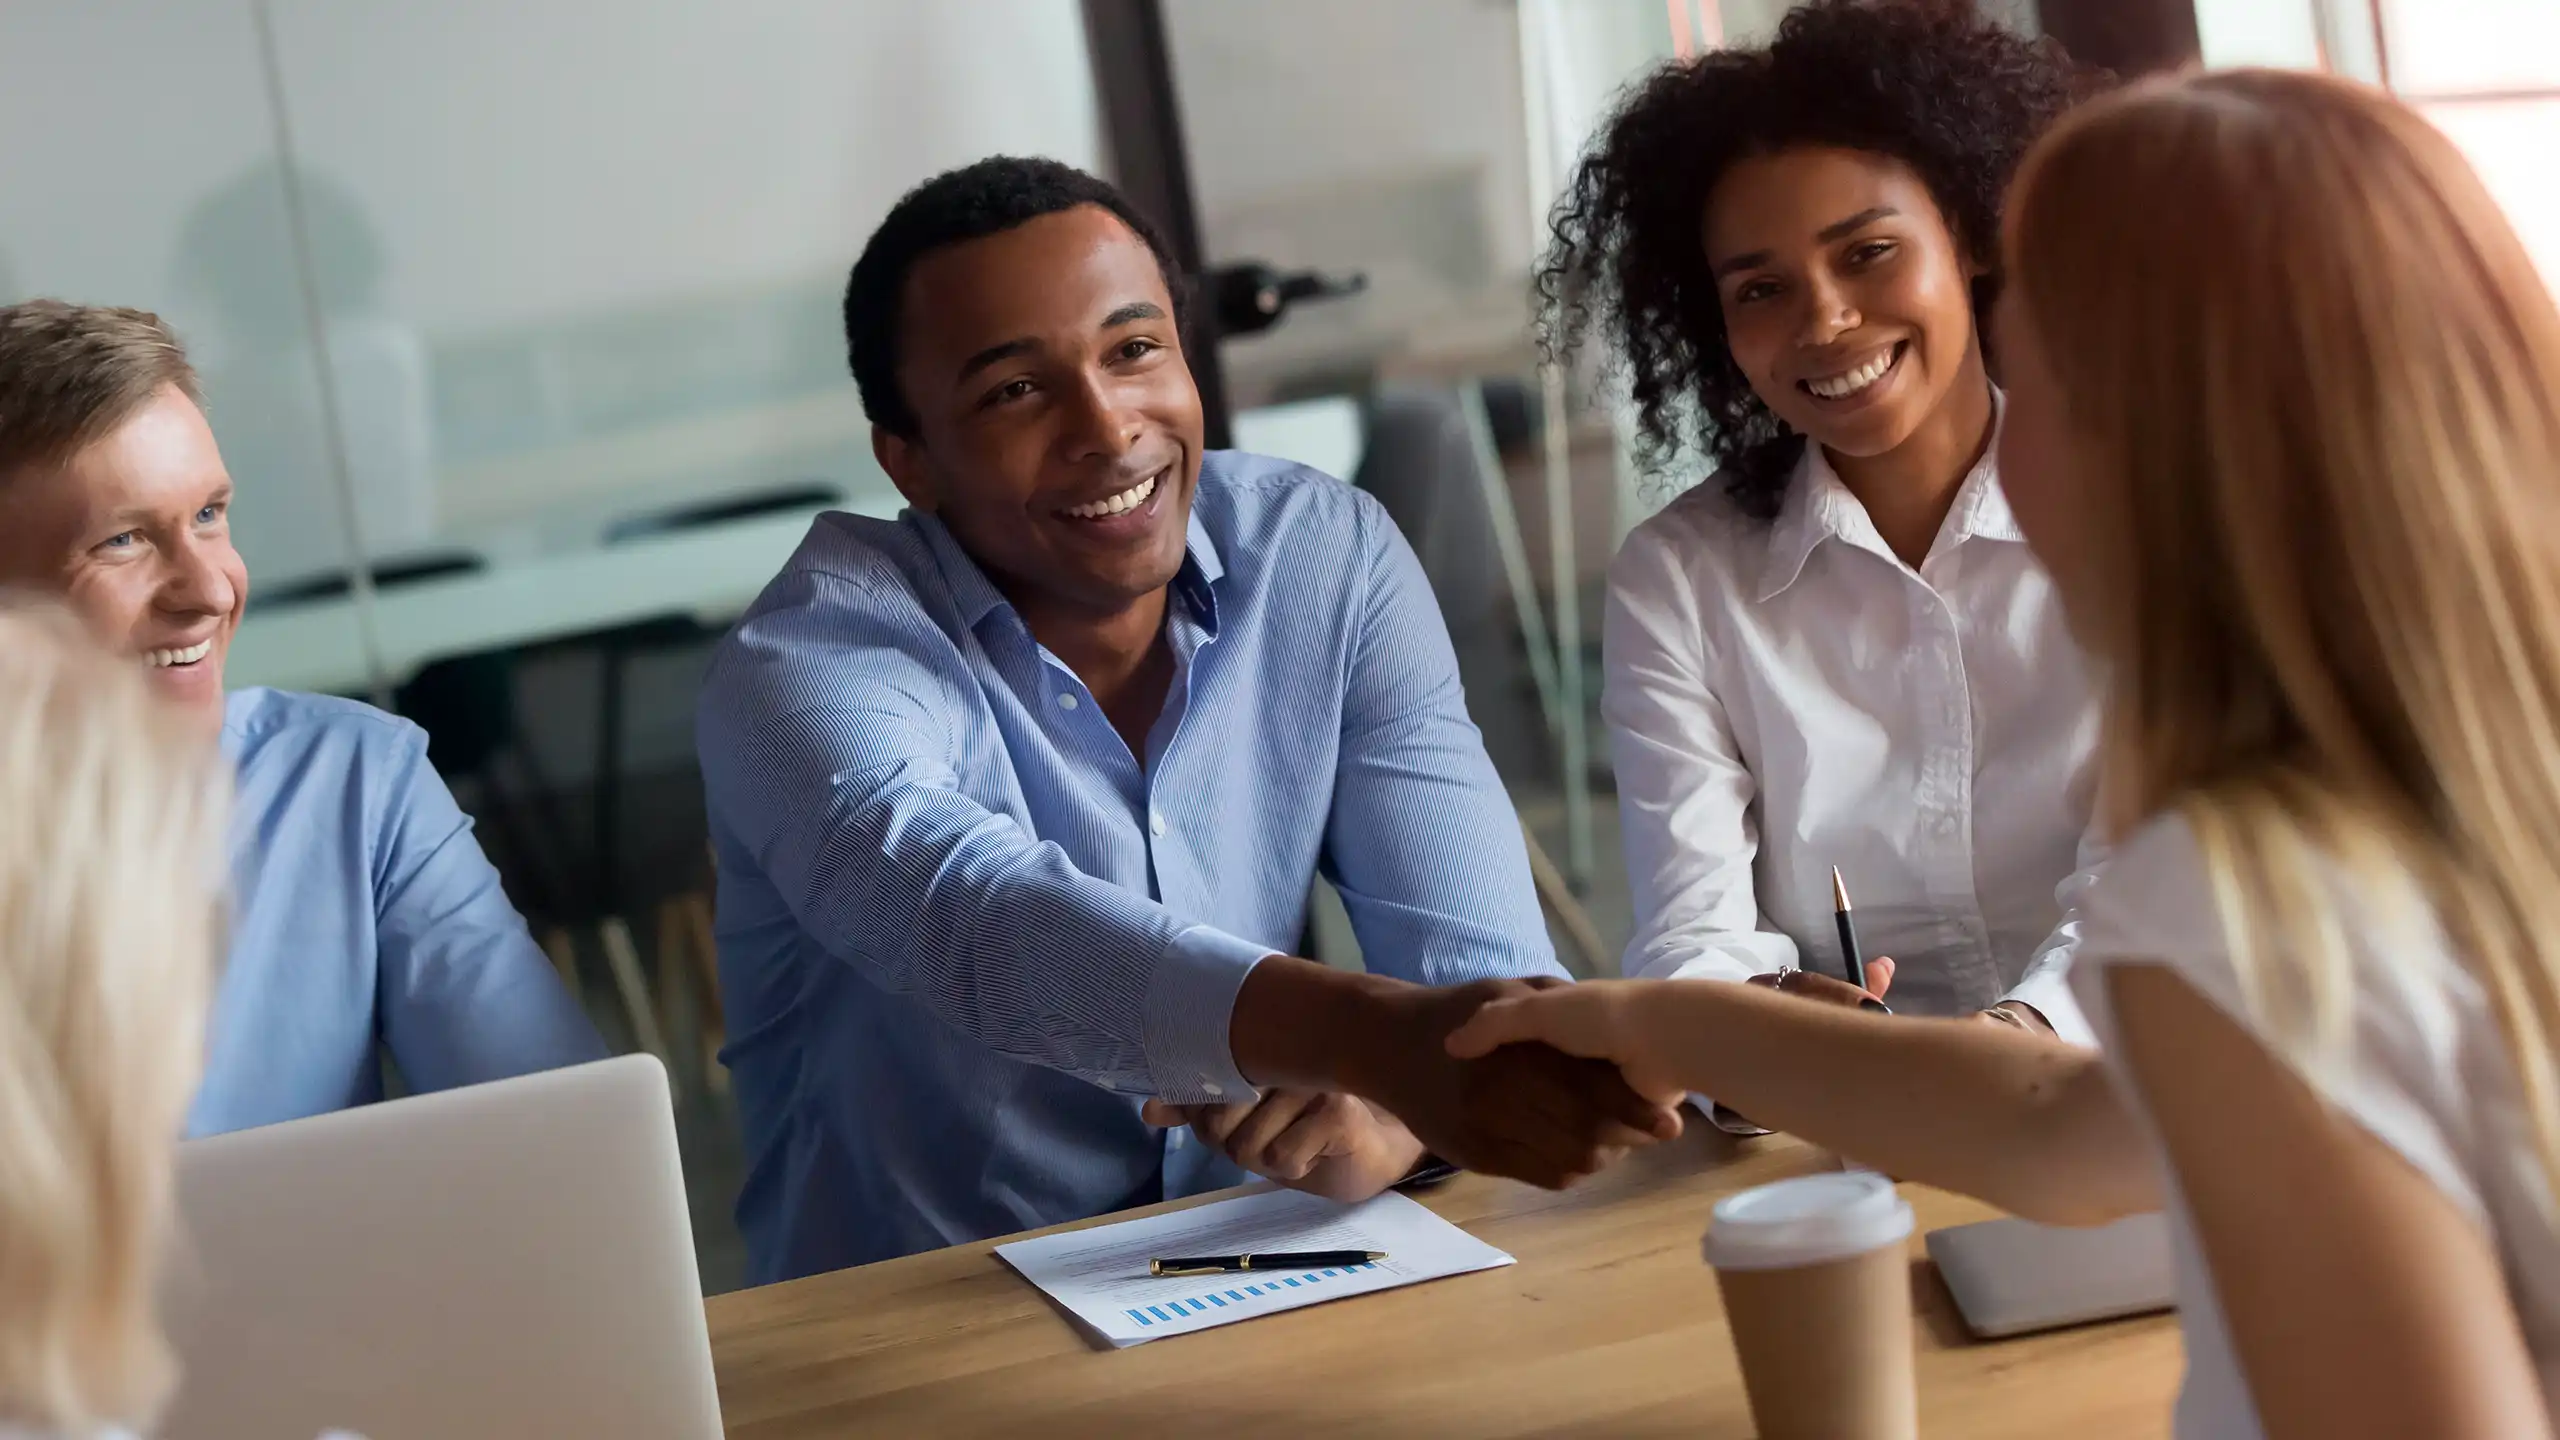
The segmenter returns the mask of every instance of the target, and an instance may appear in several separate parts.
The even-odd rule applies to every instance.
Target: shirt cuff
[[[2069,987],[2067,964],[2049,964],[2026,976],[2001,999],[2032,1006],[2059,1038],[2084,1048],[2095,1049],[2098,1045],[2094,1030],[2081,1011]]]
[[[1230,1040],[1230,1024],[1235,997],[1254,965],[1278,952],[1204,925],[1179,932],[1169,943],[1150,983],[1145,1012],[1145,1049],[1155,1097],[1173,1104],[1225,1103],[1248,1099],[1258,1093],[1235,1066]]]
[[[1692,951],[1677,958],[1658,956],[1646,960],[1631,978],[1652,979],[1746,981],[1756,974],[1775,972],[1779,965],[1757,966],[1751,961],[1725,950],[1711,949]]]

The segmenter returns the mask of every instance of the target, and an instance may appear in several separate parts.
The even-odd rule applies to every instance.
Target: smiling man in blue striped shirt
[[[912,506],[896,523],[826,516],[725,644],[707,677],[698,731],[719,867],[719,941],[750,1172],[739,1205],[755,1281],[770,1281],[1233,1184],[1240,1165],[1343,1199],[1382,1190],[1431,1152],[1556,1186],[1679,1124],[1603,1067],[1526,1047],[1462,1065],[1439,1042],[1487,996],[1559,980],[1514,817],[1463,704],[1449,641],[1415,558],[1374,500],[1299,465],[1201,448],[1201,403],[1180,349],[1181,285],[1161,239],[1108,185],[1055,162],[995,159],[935,179],[900,202],[855,265],[845,304],[850,354],[880,460]],[[1339,886],[1374,974],[1350,976],[1291,956],[1319,868]]]

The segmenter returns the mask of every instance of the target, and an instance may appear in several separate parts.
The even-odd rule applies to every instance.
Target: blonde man
[[[174,1375],[153,1311],[157,1263],[169,1217],[173,1148],[199,1069],[214,953],[223,785],[216,753],[186,735],[184,717],[153,701],[139,671],[86,643],[66,616],[0,608],[0,833],[0,1435],[88,1436],[109,1425],[147,1425]]]
[[[418,727],[356,702],[256,688],[225,693],[222,666],[248,597],[248,576],[229,535],[233,486],[202,409],[195,375],[179,342],[157,317],[142,311],[36,301],[0,308],[0,583],[58,593],[103,642],[138,662],[150,684],[230,760],[239,799],[232,851],[231,948],[214,1009],[209,1061],[188,1129],[197,1135],[298,1118],[379,1098],[378,1044],[416,1090],[434,1090],[599,1058],[604,1047],[527,932],[426,753]]]

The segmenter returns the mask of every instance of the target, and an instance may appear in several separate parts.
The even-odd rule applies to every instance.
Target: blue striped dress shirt
[[[410,1089],[421,1093],[602,1059],[606,1047],[514,909],[451,794],[427,759],[427,736],[417,725],[355,701],[251,687],[228,695],[220,745],[234,769],[229,950],[211,1011],[205,1071],[188,1120],[188,1135],[208,1135],[327,1113],[381,1098],[377,1045],[388,1051]]]
[[[1232,1165],[1137,1118],[1142,1096],[1192,1102],[1249,1097],[1226,1038],[1234,994],[1259,958],[1299,948],[1310,884],[1319,869],[1338,886],[1371,969],[1430,984],[1558,971],[1511,806],[1466,712],[1447,632],[1414,555],[1373,498],[1298,464],[1222,451],[1206,456],[1166,624],[1179,669],[1142,759],[1132,754],[1077,676],[1044,648],[937,519],[825,516],[714,656],[697,728],[719,875],[718,933],[732,1070],[750,1167],[737,1210],[758,1284],[1039,1226],[1236,1182]]]

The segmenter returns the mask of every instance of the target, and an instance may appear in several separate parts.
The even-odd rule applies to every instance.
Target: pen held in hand
[[[1831,871],[1835,908],[1835,920],[1842,951],[1844,972],[1849,982],[1863,992],[1868,989],[1866,959],[1855,930],[1851,905],[1840,869],[1835,865]],[[1889,1008],[1870,994],[1860,1001],[1860,1008],[1889,1013]]]
[[[1362,1250],[1338,1250],[1306,1252],[1281,1252],[1225,1256],[1157,1259],[1150,1261],[1150,1275],[1161,1277],[1279,1271],[1298,1271],[1351,1268],[1384,1260],[1387,1252]]]

